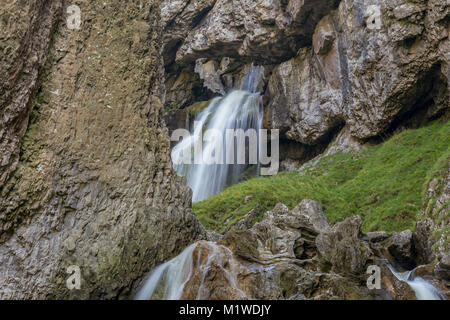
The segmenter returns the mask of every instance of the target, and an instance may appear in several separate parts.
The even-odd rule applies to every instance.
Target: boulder
[[[415,259],[416,255],[412,237],[413,235],[411,230],[406,230],[399,233],[394,232],[391,239],[391,243],[388,247],[389,252],[394,258],[397,263],[405,269],[410,270],[415,267]]]
[[[318,235],[315,241],[316,246],[324,265],[325,270],[331,267],[331,270],[337,273],[344,274],[361,275],[365,273],[368,260],[372,255],[372,251],[366,242],[362,240],[361,228],[362,222],[361,217],[355,216],[338,223],[332,227],[327,228]]]
[[[329,227],[329,224],[327,220],[319,203],[316,201],[305,199],[296,207],[292,211],[293,214],[306,216],[309,222],[315,229],[319,233]]]
[[[450,254],[446,254],[436,265],[434,271],[437,277],[445,280],[450,281]]]
[[[207,14],[213,7],[217,0],[193,0],[189,1],[181,0],[164,0],[161,7],[161,24],[163,28],[163,55],[165,67],[170,67],[174,62],[176,53],[186,38],[190,31],[194,28],[204,19]]]
[[[241,266],[240,273],[236,276],[237,282],[248,298],[255,299],[314,299],[318,300],[327,299],[359,299],[367,294],[366,287],[361,287],[354,280],[354,275],[322,271],[318,262],[318,251],[316,247],[315,240],[321,230],[328,230],[329,226],[318,203],[311,200],[303,200],[295,209],[289,210],[284,204],[277,204],[273,209],[265,214],[263,220],[245,231],[233,229],[226,234],[220,244],[231,249]],[[354,242],[359,246],[359,242]]]

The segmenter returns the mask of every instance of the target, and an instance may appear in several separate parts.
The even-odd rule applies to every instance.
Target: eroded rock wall
[[[448,83],[448,56],[449,48],[448,29],[450,5],[436,1],[423,2],[398,0],[392,1],[342,1],[338,9],[320,21],[315,30],[312,46],[300,50],[297,57],[276,67],[269,81],[268,94],[271,100],[268,106],[272,127],[283,130],[288,138],[307,144],[315,144],[333,129],[344,122],[349,128],[352,136],[363,140],[385,134],[413,114],[425,109],[423,117],[432,118],[448,111],[449,102]]]
[[[16,1],[1,9],[11,14],[4,34],[17,34],[15,39],[0,42],[6,55],[1,58],[2,78],[7,70],[9,78],[2,82],[1,115],[1,146],[11,154],[3,154],[0,187],[0,292],[1,299],[48,298],[127,298],[132,286],[154,266],[177,254],[194,240],[202,236],[203,230],[191,212],[191,192],[172,170],[168,134],[162,118],[163,76],[160,1],[115,1],[105,3],[94,1],[77,1],[81,14],[80,30],[67,28],[65,14],[58,20],[56,12],[65,12],[67,3],[31,1],[24,7]],[[67,266],[79,266],[81,271],[81,289],[71,291],[66,287]],[[14,78],[14,68],[24,65],[21,78]],[[57,23],[57,33],[49,29]],[[39,87],[39,70],[43,70]],[[10,143],[4,136],[16,139]],[[54,41],[48,51],[49,39]],[[20,153],[20,161],[14,160]]]
[[[62,12],[62,0],[47,3],[42,1],[12,2],[2,4],[0,10],[0,49],[1,53],[0,58],[0,104],[1,108],[0,129],[0,186],[8,178],[10,174],[17,166],[19,159],[19,143],[27,128],[28,118],[32,105],[34,96],[47,56],[48,51],[58,19]]]
[[[314,9],[309,1],[241,1],[216,1],[211,9],[211,2],[195,1],[191,3],[201,3],[205,14],[192,25],[176,23],[176,19],[167,19],[166,33],[177,35],[178,43],[176,56],[167,57],[170,67],[166,68],[169,80],[181,74],[199,74],[207,93],[199,99],[206,100],[238,86],[240,75],[245,66],[252,62],[265,67],[266,76],[259,90],[263,93],[266,111],[265,127],[281,130],[282,138],[299,143],[299,148],[321,146],[325,147],[342,127],[352,139],[361,143],[389,135],[406,124],[411,125],[448,114],[449,106],[449,32],[450,4],[440,1],[388,0],[354,1],[314,1]],[[182,109],[195,101],[193,90],[182,90],[193,85],[191,80],[184,85],[178,82],[167,101]],[[180,15],[186,14],[186,8],[180,8]]]

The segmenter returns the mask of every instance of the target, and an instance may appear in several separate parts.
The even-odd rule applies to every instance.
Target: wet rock
[[[381,268],[381,288],[371,292],[375,299],[390,300],[416,300],[416,296],[413,290],[407,283],[400,280],[396,277],[386,265],[383,261],[377,261],[377,265]]]
[[[245,271],[244,269],[233,256],[231,250],[224,246],[220,246],[206,242],[199,242],[194,251],[192,259],[194,272],[185,286],[181,299],[184,300],[233,300],[248,299],[247,295],[238,283],[237,278],[240,273]]]
[[[405,268],[409,270],[415,267],[415,256],[416,256],[414,247],[413,243],[412,234],[411,230],[406,230],[399,233],[394,232],[391,239],[391,243],[388,247],[389,252],[395,259],[398,264]]]
[[[434,272],[436,275],[438,277],[445,280],[450,281],[450,254],[447,254],[437,263],[435,267]]]
[[[430,264],[426,265],[421,265],[415,268],[414,269],[411,273],[411,279],[413,279],[416,277],[426,278],[429,277],[434,277],[434,273],[435,265],[433,264]]]
[[[218,94],[225,95],[225,90],[224,86],[221,81],[220,74],[219,76],[218,71],[219,65],[213,60],[206,61],[206,59],[197,59],[194,71],[199,74],[200,78],[204,81],[204,86],[213,92]]]

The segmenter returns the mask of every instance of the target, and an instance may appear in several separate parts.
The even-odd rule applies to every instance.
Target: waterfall
[[[239,287],[236,274],[238,263],[236,262],[230,249],[212,242],[204,241],[200,241],[188,247],[179,255],[173,259],[159,266],[152,271],[135,297],[136,300],[179,300],[183,298],[184,291],[187,286],[191,290],[190,293],[193,299],[202,300],[209,299],[212,294],[207,278],[211,270],[220,270],[223,274],[226,281],[226,286],[234,298],[246,298],[245,294]]]
[[[135,298],[137,300],[149,300],[153,299],[166,300],[180,300],[185,285],[189,279],[192,273],[192,254],[198,244],[193,244],[185,249],[182,253],[173,259],[161,265],[154,269],[145,283],[138,293]]]
[[[417,300],[446,300],[443,296],[436,287],[435,287],[430,283],[424,279],[420,277],[413,277],[413,271],[415,270],[403,272],[398,272],[387,262],[386,262],[389,268],[394,275],[397,279],[408,284],[415,293]]]
[[[240,176],[249,164],[259,164],[247,161],[244,165],[236,160],[231,164],[226,161],[226,153],[233,150],[235,156],[237,152],[234,139],[225,139],[228,129],[236,130],[241,129],[245,132],[249,129],[254,129],[257,133],[262,127],[263,112],[261,95],[256,91],[263,78],[264,68],[252,66],[246,68],[244,72],[244,78],[239,90],[233,90],[224,97],[217,97],[201,112],[196,116],[194,128],[190,137],[184,139],[172,149],[172,158],[176,172],[186,177],[188,186],[193,190],[193,202],[201,201],[222,191],[228,185],[237,183]],[[212,155],[223,160],[222,163],[203,161],[199,163],[194,163],[194,153],[196,146],[204,133],[208,131],[218,133],[204,140],[202,145],[201,160],[209,159]],[[183,163],[182,159],[186,159],[186,153],[192,163]]]

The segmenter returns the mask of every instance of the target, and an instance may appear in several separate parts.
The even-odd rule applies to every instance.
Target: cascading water
[[[224,97],[215,98],[206,109],[197,115],[193,131],[190,137],[183,140],[172,149],[172,157],[175,171],[186,177],[187,183],[193,192],[193,201],[197,202],[205,199],[222,191],[227,184],[234,184],[238,182],[240,176],[249,163],[243,164],[235,160],[231,165],[226,159],[226,153],[233,149],[236,155],[234,139],[224,139],[229,129],[236,131],[241,128],[244,132],[253,128],[257,133],[261,129],[263,113],[261,96],[256,91],[263,77],[264,68],[251,66],[244,70],[244,80],[240,89],[232,91]],[[219,133],[206,138],[202,146],[201,157],[203,161],[195,163],[194,156],[196,148],[204,133],[209,131]],[[212,163],[206,160],[212,158],[210,156],[223,158],[222,163]],[[185,158],[191,159],[187,164]]]
[[[203,300],[210,298],[212,294],[211,289],[208,285],[207,278],[210,274],[211,270],[215,269],[219,270],[224,276],[226,285],[231,295],[236,298],[246,298],[245,294],[239,287],[236,275],[237,273],[237,264],[230,249],[212,242],[204,241],[200,241],[188,247],[178,256],[154,269],[134,299],[139,300],[178,300],[182,299],[186,286],[189,286],[190,293],[192,294],[191,299]]]
[[[198,244],[193,244],[185,249],[182,253],[173,259],[157,267],[152,273],[138,293],[135,298],[137,300],[149,300],[153,299],[172,300],[176,300],[180,299],[185,285],[192,273],[193,264],[192,261],[192,254]]]
[[[445,299],[438,289],[424,279],[420,277],[413,277],[413,271],[415,270],[403,272],[398,272],[387,262],[386,262],[389,268],[394,275],[397,279],[408,284],[415,293],[417,299],[420,300],[445,300]]]

